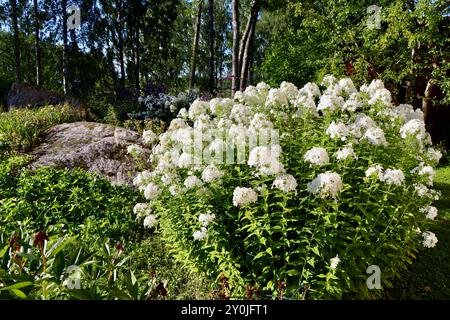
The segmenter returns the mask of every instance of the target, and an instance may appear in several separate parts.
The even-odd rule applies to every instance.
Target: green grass
[[[435,221],[429,229],[437,235],[438,242],[435,248],[431,249],[425,249],[419,253],[415,262],[405,270],[400,273],[400,277],[395,283],[394,288],[385,291],[384,299],[419,299],[423,300],[434,299],[450,299],[450,166],[438,168],[434,182],[435,188],[443,192],[440,199],[433,204],[438,208],[439,214]]]
[[[82,116],[79,111],[67,105],[63,106],[48,106],[37,109],[17,109],[10,112],[0,113],[0,152],[4,154],[22,152],[27,152],[38,144],[42,134],[46,130],[57,124],[81,120]]]

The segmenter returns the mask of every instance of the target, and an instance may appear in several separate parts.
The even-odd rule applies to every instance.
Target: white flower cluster
[[[252,149],[250,153],[248,163],[247,163],[250,167],[254,167],[258,169],[260,173],[267,175],[276,175],[280,173],[284,173],[285,171],[283,164],[279,160],[281,152],[281,147],[278,145],[274,145],[270,146],[259,146]]]
[[[388,184],[398,185],[402,185],[405,179],[404,173],[401,170],[397,169],[386,169],[383,175],[382,181],[383,181]]]
[[[256,192],[253,189],[244,187],[236,187],[233,193],[233,205],[237,207],[243,207],[248,205],[257,201],[258,196]]]
[[[437,237],[436,236],[433,232],[429,231],[427,231],[422,233],[423,241],[422,240],[422,245],[427,248],[431,248],[435,247],[438,241]]]
[[[198,241],[202,240],[206,238],[208,234],[207,229],[206,227],[202,227],[201,230],[197,231],[194,232],[193,235],[194,240]]]
[[[439,200],[441,193],[442,192],[430,189],[426,186],[420,183],[417,184],[414,184],[413,186],[416,192],[419,197],[423,197],[435,200]]]
[[[425,214],[427,219],[433,220],[437,217],[438,211],[438,210],[436,207],[432,206],[427,206],[419,209],[419,211]]]
[[[413,136],[419,140],[422,140],[426,138],[426,133],[425,124],[423,120],[415,119],[411,119],[413,120],[410,120],[400,128],[400,134],[402,138],[406,138],[410,135]]]
[[[284,175],[281,175],[276,178],[273,183],[273,187],[277,188],[282,191],[287,192],[293,191],[297,188],[297,184],[296,180],[292,175],[288,174]]]
[[[376,179],[381,180],[383,179],[383,168],[382,166],[378,164],[374,164],[374,165],[369,166],[367,170],[365,172],[365,176],[368,177],[376,177]]]
[[[425,177],[426,181],[427,184],[431,186],[433,185],[433,182],[435,174],[435,170],[433,167],[426,165],[422,162],[418,166],[411,170],[411,173],[416,173],[420,176],[421,176]]]
[[[143,153],[144,149],[140,146],[136,144],[132,144],[127,147],[127,153],[133,155],[138,155]]]
[[[148,203],[138,203],[134,206],[133,211],[135,215],[136,215],[138,219],[145,216],[149,215],[152,211]]]
[[[433,148],[429,148],[427,151],[427,155],[428,159],[437,163],[439,162],[442,157],[442,153],[440,151],[436,150]]]
[[[151,200],[155,199],[161,194],[161,190],[157,184],[150,182],[146,187],[144,191],[144,195],[147,200]]]
[[[344,123],[340,122],[336,123],[334,120],[329,126],[326,131],[327,134],[333,139],[337,138],[343,141],[345,141],[348,135],[349,135],[349,131],[347,127]]]
[[[363,139],[365,139],[370,143],[374,145],[381,145],[385,146],[389,145],[385,138],[384,131],[380,128],[376,127],[372,127],[367,129],[363,136]]]
[[[330,259],[330,268],[334,270],[335,269],[336,269],[341,260],[338,256],[337,254],[335,257]]]
[[[206,227],[207,226],[215,219],[215,216],[216,215],[207,213],[208,214],[200,214],[198,218],[199,222],[203,224],[202,225]]]
[[[155,226],[157,222],[157,218],[156,215],[150,214],[144,218],[144,222],[143,223],[145,228],[151,228]]]
[[[220,178],[223,177],[224,173],[224,172],[220,170],[215,166],[211,164],[212,165],[208,165],[203,171],[201,176],[203,181],[208,183]]]
[[[349,159],[357,159],[357,157],[353,149],[353,147],[351,143],[347,145],[337,151],[334,155],[338,161],[343,161]]]
[[[311,182],[307,184],[307,188],[309,192],[315,194],[319,194],[319,196],[323,198],[327,197],[331,197],[336,198],[337,194],[343,190],[343,184],[340,175],[334,172],[326,172],[320,174]]]
[[[375,177],[376,179],[391,185],[397,185],[399,186],[403,184],[405,179],[405,176],[402,170],[398,169],[389,169],[383,170],[382,166],[378,164],[374,164],[376,165],[371,165],[365,172],[366,177]]]
[[[203,186],[203,182],[197,177],[193,175],[191,175],[187,177],[184,182],[184,186],[188,189],[195,188],[195,187],[199,187]]]
[[[143,132],[143,139],[144,143],[148,144],[152,144],[156,142],[158,139],[158,135],[154,133],[154,132],[150,130],[147,130]]]
[[[329,157],[327,152],[325,148],[319,147],[313,147],[305,153],[304,157],[305,161],[309,162],[312,164],[317,165],[321,165],[328,164],[329,162]]]

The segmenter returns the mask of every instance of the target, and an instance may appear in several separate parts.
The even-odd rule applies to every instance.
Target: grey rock
[[[144,148],[143,159],[147,159],[150,154],[150,150],[144,146],[141,137],[138,133],[123,128],[119,128],[109,125],[91,122],[76,122],[58,125],[48,130],[45,134],[42,143],[30,153],[34,158],[33,162],[28,166],[33,169],[44,166],[59,168],[82,168],[91,172],[95,172],[107,178],[114,184],[126,184],[132,186],[132,181],[138,171],[135,159],[127,154],[127,147],[132,144],[137,144]]]

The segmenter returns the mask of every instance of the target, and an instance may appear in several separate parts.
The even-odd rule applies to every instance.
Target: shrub
[[[72,171],[41,168],[34,172],[26,169],[18,170],[30,160],[24,156],[14,156],[0,163],[0,299],[152,299],[206,297],[204,281],[174,262],[158,235],[148,235],[138,223],[132,209],[135,202],[142,201],[140,194],[126,186],[114,186],[107,180],[81,170]],[[75,275],[79,276],[79,289],[70,287]],[[76,275],[71,274],[71,270],[76,270]]]
[[[125,186],[115,186],[105,179],[81,170],[60,170],[49,168],[40,168],[36,171],[24,170],[20,175],[6,179],[1,178],[3,176],[10,176],[8,172],[0,173],[0,228],[0,232],[10,235],[25,225],[30,232],[35,232],[42,226],[46,229],[52,228],[55,233],[65,233],[78,234],[80,239],[92,241],[95,239],[108,237],[116,241],[120,241],[138,237],[142,230],[136,222],[132,210],[133,203],[140,200],[140,196]]]
[[[280,88],[271,88],[263,83],[236,93],[234,99],[213,99],[209,102],[195,101],[187,112],[171,122],[169,129],[159,137],[159,144],[153,147],[152,169],[138,175],[134,181],[148,200],[148,204],[138,204],[135,210],[147,226],[159,229],[180,260],[220,281],[222,288],[229,286],[228,296],[240,297],[257,287],[262,298],[335,298],[350,294],[360,297],[372,296],[366,285],[368,266],[380,266],[382,285],[391,286],[390,280],[406,263],[410,263],[421,247],[435,247],[437,240],[434,234],[427,232],[427,218],[434,218],[435,210],[429,205],[440,195],[431,188],[435,166],[442,155],[432,147],[429,135],[425,130],[422,112],[409,105],[393,106],[389,92],[378,79],[357,90],[350,79],[339,80],[327,75],[320,87],[310,82],[300,90],[290,83],[283,82]]]
[[[167,119],[172,118],[178,113],[180,109],[188,109],[190,104],[198,97],[198,93],[195,91],[191,91],[187,93],[181,92],[176,96],[169,95],[165,93],[159,93],[155,95],[150,95],[139,98],[139,102],[144,106],[146,110],[145,112],[133,113],[129,114],[129,118],[142,120],[148,118],[154,118]]]

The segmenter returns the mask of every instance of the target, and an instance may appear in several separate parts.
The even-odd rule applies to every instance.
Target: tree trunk
[[[42,83],[42,73],[41,60],[40,39],[40,26],[39,15],[38,0],[34,0],[34,12],[35,22],[34,26],[35,30],[35,48],[36,70],[36,85],[41,87]]]
[[[16,0],[12,0],[10,1],[11,9],[11,16],[14,34],[14,44],[15,66],[15,81],[20,83],[21,79],[20,55],[19,31],[18,26],[17,8],[17,4]]]
[[[429,109],[430,100],[430,96],[433,85],[432,83],[432,79],[430,79],[427,83],[422,101],[422,110],[424,114],[424,120],[426,124],[427,122],[427,117]]]
[[[195,33],[193,46],[191,62],[191,67],[189,81],[189,90],[192,90],[195,80],[196,65],[196,61],[198,50],[200,36],[201,22],[201,17],[203,4],[203,0],[200,0],[198,10],[196,22],[195,27]]]
[[[213,95],[215,87],[214,64],[215,51],[214,48],[215,47],[214,40],[214,2],[213,0],[209,0],[209,6],[208,10],[209,20],[209,33],[208,31],[209,39],[209,45],[210,49],[209,56],[209,93]]]
[[[232,16],[233,38],[233,45],[232,68],[232,93],[233,97],[240,85],[240,80],[239,73],[240,75],[239,62],[239,47],[240,35],[239,12],[239,0],[232,0]]]
[[[140,36],[140,30],[139,21],[136,21],[135,40],[135,49],[136,47],[135,54],[136,59],[135,64],[135,84],[137,96],[139,96],[140,88]]]
[[[240,43],[239,53],[238,64],[238,77],[240,80],[240,75],[242,66],[242,62],[246,44],[250,31],[251,27],[251,23],[252,19],[251,20],[252,14],[253,9],[254,3],[251,9],[250,14],[248,18],[245,30]]]
[[[427,83],[424,93],[422,101],[422,110],[424,114],[424,120],[426,124],[427,122],[427,116],[429,112],[430,104],[431,101],[433,97],[431,96],[434,85],[433,83],[434,79],[430,78]],[[433,58],[432,67],[430,74],[432,74],[432,70],[436,69],[438,66],[437,62],[435,58]]]
[[[126,77],[125,72],[124,55],[123,42],[122,27],[119,32],[119,60],[121,76],[120,77],[120,87],[123,88],[125,87],[125,83]]]
[[[253,39],[255,35],[256,27],[260,6],[260,2],[257,0],[255,0],[252,6],[249,19],[246,30],[247,35],[244,35],[245,41],[241,45],[241,49],[242,51],[240,55],[242,56],[240,63],[241,67],[240,76],[240,89],[242,92],[246,88],[248,80],[248,73],[251,56],[251,51]]]
[[[67,21],[68,17],[67,12],[67,0],[62,0],[61,2],[62,6],[63,28],[63,56],[62,60],[63,68],[63,91],[65,95],[67,94],[68,90],[68,78],[67,47],[67,40],[68,36],[67,27]]]
[[[119,23],[118,42],[119,60],[121,76],[120,77],[120,86],[122,89],[125,88],[125,77],[126,79],[125,72],[124,55],[123,34],[123,5],[122,0],[118,0],[117,3],[116,7],[119,12]]]
[[[26,50],[25,52],[26,60],[26,68],[22,69],[28,71],[32,70],[33,66],[32,67],[33,63],[32,60],[33,56],[32,52],[30,50]],[[25,29],[22,33],[26,34],[26,39],[30,39],[31,37],[32,31],[33,33],[30,19],[26,19],[25,24]],[[25,82],[32,83],[34,79],[32,73],[28,72],[23,72],[22,79]],[[27,16],[27,17],[31,15],[31,14],[28,7],[26,9],[25,7],[24,15]]]
[[[407,81],[405,91],[405,103],[412,103],[411,98],[412,94],[413,82],[414,77],[415,79],[414,70],[414,62],[416,49],[414,46],[411,51],[411,56],[410,54],[411,60],[411,65],[412,65],[411,69],[409,73],[409,78]]]

